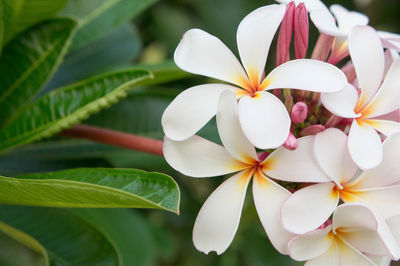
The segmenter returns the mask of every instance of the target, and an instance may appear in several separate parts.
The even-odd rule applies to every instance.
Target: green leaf
[[[5,31],[4,36],[4,40],[6,44],[9,41],[18,33],[39,22],[49,18],[54,15],[64,7],[68,0],[51,0],[53,1],[45,0],[2,0],[3,2]]]
[[[64,15],[71,15],[77,18],[80,26],[74,38],[73,43],[70,48],[70,52],[89,43],[97,39],[110,32],[117,27],[128,21],[133,17],[138,14],[157,1],[155,0],[76,0],[70,0],[67,6],[61,13]]]
[[[111,105],[127,95],[127,91],[133,87],[138,82],[151,77],[150,72],[143,70],[131,70],[104,74],[69,86],[52,91],[27,108],[9,125],[0,132],[0,152],[28,143],[53,135],[66,128],[78,123],[92,114]]]
[[[30,29],[23,34],[17,37],[4,48],[3,55],[0,60],[0,104],[2,108],[0,115],[0,126],[4,126],[10,123],[22,110],[25,106],[31,102],[52,75],[61,61],[68,47],[76,25],[76,22],[70,19],[55,19],[40,24]]]
[[[133,265],[137,266],[146,265],[155,265],[157,255],[153,239],[154,238],[153,233],[146,220],[138,213],[132,210],[122,209],[69,209],[73,214],[79,217],[95,227],[106,236],[113,244],[119,256],[120,265],[124,265],[128,266]]]
[[[5,204],[40,206],[75,207],[106,208],[154,208],[179,213],[180,192],[176,182],[170,177],[163,174],[132,169],[77,168],[79,169],[66,170],[57,172],[21,175],[16,178],[0,177],[0,203]]]
[[[5,222],[37,239],[45,248],[49,255],[52,265],[61,266],[85,266],[89,265],[104,266],[118,265],[118,255],[113,245],[99,230],[80,218],[71,214],[68,210],[60,209],[7,206],[0,206],[0,220]]]
[[[16,265],[38,265],[49,266],[49,261],[48,254],[42,245],[36,240],[29,235],[0,221],[0,265],[9,265],[7,266]]]
[[[65,56],[64,60],[51,80],[41,94],[55,88],[69,84],[90,76],[90,75],[97,74],[106,69],[112,67],[126,63],[136,58],[140,51],[141,45],[137,31],[131,23],[126,23],[107,35]]]
[[[3,43],[4,33],[4,22],[3,7],[3,3],[4,2],[0,1],[0,55],[1,55]]]

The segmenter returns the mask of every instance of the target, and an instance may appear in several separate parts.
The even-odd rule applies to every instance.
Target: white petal
[[[331,226],[328,226],[323,229],[318,229],[302,235],[296,237],[290,242],[289,247],[289,253],[290,257],[297,261],[301,261],[310,260],[320,256],[329,251],[333,243],[332,244],[333,239],[332,234],[328,234],[331,232]]]
[[[178,141],[184,140],[192,136],[204,126],[216,113],[218,100],[221,93],[225,90],[234,90],[235,87],[223,84],[206,84],[189,88],[178,95],[170,104],[166,109],[163,114],[161,121],[165,135],[169,138]]]
[[[237,32],[237,40],[238,48],[242,63],[246,70],[248,75],[252,81],[259,83],[263,75],[266,61],[271,43],[276,31],[282,20],[286,10],[285,5],[268,5],[257,9],[246,16],[239,25]]]
[[[384,77],[385,79],[387,75],[389,70],[394,62],[399,58],[399,53],[396,51],[392,49],[386,49],[385,54],[384,52],[385,58],[385,66]]]
[[[328,93],[341,91],[347,83],[347,79],[343,72],[333,65],[321,61],[310,59],[299,59],[287,62],[274,69],[267,77],[264,81],[268,84],[266,89],[287,88],[318,92],[324,92]]]
[[[319,165],[331,179],[335,181],[336,184],[342,184],[349,180],[353,178],[358,168],[351,159],[350,155],[347,149],[347,137],[344,132],[338,129],[334,128],[330,128],[320,133],[315,136],[314,147],[314,151],[317,162],[318,161]]]
[[[186,175],[194,177],[209,177],[222,175],[238,171],[247,168],[248,166],[237,160],[228,153],[224,147],[197,136],[193,136],[187,140],[178,142],[165,138],[163,150],[165,159],[172,168]]]
[[[318,0],[294,0],[295,4],[297,5],[300,3],[304,3],[306,6],[308,12],[318,9],[327,9],[327,8],[323,3],[322,1]],[[287,4],[291,2],[293,0],[275,0],[280,3]]]
[[[248,170],[237,174],[227,180],[218,187],[208,198],[200,210],[195,222],[193,230],[193,243],[197,249],[207,254],[211,251],[216,251],[218,255],[223,253],[229,246],[233,239],[238,228],[242,209],[247,187],[253,172]]]
[[[303,234],[319,227],[327,220],[336,208],[339,200],[339,194],[334,188],[334,183],[322,183],[308,186],[293,193],[284,204],[281,209],[282,221],[285,228],[290,231],[297,234]]]
[[[349,50],[356,72],[358,80],[358,84],[361,91],[359,107],[365,106],[373,97],[380,86],[383,77],[384,67],[384,54],[382,45],[379,37],[374,29],[368,26],[355,26],[349,36]]]
[[[368,255],[369,258],[378,266],[390,266],[391,261],[391,257],[385,256],[376,256]]]
[[[199,29],[191,29],[185,33],[174,54],[174,58],[176,65],[185,71],[214,78],[242,86],[247,77],[243,68],[232,52],[217,38]]]
[[[337,20],[338,25],[341,31],[347,34],[351,31],[353,27],[359,25],[363,26],[368,24],[369,20],[369,18],[365,15],[361,13],[353,11],[349,11],[340,5],[335,4],[331,6],[330,5],[330,10],[335,16]]]
[[[367,113],[366,117],[374,117],[392,112],[400,107],[400,58],[394,63],[393,63],[384,81],[376,95],[366,107],[363,111]]]
[[[387,222],[390,229],[398,243],[399,245],[400,243],[400,215],[396,215],[398,216],[389,217],[391,218],[387,219]]]
[[[382,187],[390,185],[396,183],[400,181],[400,165],[399,161],[400,155],[400,134],[396,134],[391,137],[385,140],[383,144],[383,159],[381,164],[377,167],[363,172],[355,182],[352,186],[358,188],[365,188]]]
[[[376,266],[373,261],[363,254],[358,250],[353,247],[348,243],[343,242],[342,240],[337,238],[336,240],[336,244],[338,248],[339,260],[338,265],[357,265],[368,266],[368,265],[372,266]]]
[[[378,226],[377,221],[373,213],[369,208],[362,204],[358,203],[346,203],[338,206],[333,215],[332,222],[332,226],[334,231],[339,230],[340,233],[344,228],[351,229],[361,229],[376,230]]]
[[[317,9],[319,10],[315,10],[310,13],[310,17],[314,24],[318,29],[321,32],[331,36],[335,36],[342,37],[346,36],[346,33],[340,31],[340,30],[336,24],[336,20],[335,19],[329,11],[330,10],[324,9]]]
[[[237,100],[235,94],[231,91],[226,91],[221,94],[218,105],[217,120],[218,131],[223,144],[230,154],[240,161],[251,164],[258,161],[257,153],[254,147],[248,140],[244,134],[242,130],[239,122],[238,111],[238,107]]]
[[[400,185],[393,185],[395,186],[382,187],[362,189],[352,189],[351,193],[354,199],[356,199],[361,202],[372,208],[376,209],[386,218],[388,218],[396,215],[400,215]]]
[[[282,147],[276,150],[269,155],[266,160],[266,164],[263,170],[269,177],[285,181],[296,182],[330,182],[331,180],[320,167],[315,159],[313,149],[314,136],[307,136],[298,139],[298,147],[295,151],[288,150]]]
[[[377,132],[370,126],[366,123],[362,122],[357,122],[357,120],[354,120],[351,127],[349,134],[348,141],[348,146],[350,154],[353,160],[360,168],[364,170],[373,168],[379,165],[382,161],[382,146],[380,138]]]
[[[307,261],[304,266],[336,266],[340,265],[339,262],[339,252],[337,247],[336,240],[334,240],[329,250],[320,256],[314,259]]]
[[[379,36],[382,38],[382,42],[384,46],[384,48],[394,49],[398,51],[400,51],[400,35],[394,33],[382,31],[378,31]]]
[[[400,132],[400,123],[398,122],[391,121],[387,120],[369,119],[365,121],[371,126],[388,137],[389,137],[394,134]]]
[[[355,118],[359,116],[354,111],[358,101],[358,94],[356,89],[352,85],[348,83],[344,88],[344,89],[338,92],[334,93],[321,93],[321,100],[324,106],[331,112],[336,115],[340,117],[347,118]]]
[[[255,206],[259,217],[264,228],[272,244],[281,254],[288,254],[288,243],[295,235],[283,228],[280,216],[280,210],[282,205],[291,194],[289,191],[267,178],[259,171],[257,171],[254,176],[253,183],[253,194]]]
[[[344,204],[339,206],[335,212],[332,219],[332,224],[333,228],[340,237],[352,246],[361,251],[370,255],[392,256],[396,260],[400,255],[400,250],[395,240],[382,216],[372,208],[367,208],[371,205],[365,205],[357,203],[351,203],[349,204]]]
[[[240,99],[239,104],[239,118],[244,133],[253,145],[261,149],[265,149],[276,148],[282,145],[285,141],[289,133],[290,125],[290,117],[283,103],[276,97],[270,93],[264,92],[258,92],[255,97],[245,96]]]

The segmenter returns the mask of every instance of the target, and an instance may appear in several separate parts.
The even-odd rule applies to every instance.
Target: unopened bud
[[[348,62],[348,63],[341,68],[341,69],[344,73],[346,76],[349,83],[352,83],[356,78],[356,74],[354,66],[351,62]]]
[[[284,144],[283,145],[286,149],[291,150],[295,150],[298,146],[298,142],[295,136],[290,132],[289,135],[286,140]]]
[[[291,111],[291,119],[293,123],[298,124],[304,122],[304,121],[307,117],[308,112],[308,108],[306,104],[303,102],[297,102],[293,107]]]
[[[312,59],[323,61],[326,61],[332,46],[333,40],[334,42],[334,37],[332,36],[327,35],[323,33],[321,33],[318,39],[312,54]]]
[[[325,126],[324,125],[316,124],[318,125],[314,125],[304,128],[300,133],[300,135],[303,136],[315,135],[325,130]]]
[[[289,50],[291,42],[293,30],[293,26],[295,11],[296,7],[294,2],[292,1],[287,5],[286,12],[283,19],[281,23],[277,44],[276,66],[278,66],[288,61],[289,61]]]
[[[305,3],[301,3],[296,7],[295,11],[294,20],[294,40],[295,56],[297,59],[301,59],[306,57],[307,49],[308,49],[309,35],[309,24],[308,15],[306,7],[304,4]]]

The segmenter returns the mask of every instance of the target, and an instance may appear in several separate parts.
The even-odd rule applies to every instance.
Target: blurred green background
[[[23,147],[0,157],[1,174],[12,176],[23,173],[42,172],[79,167],[108,167],[137,168],[170,174],[178,183],[182,192],[180,216],[157,210],[129,210],[123,214],[130,216],[129,224],[121,214],[113,214],[113,210],[98,210],[98,219],[105,215],[111,217],[131,235],[130,245],[124,250],[137,258],[137,265],[232,265],[302,265],[292,261],[286,256],[279,255],[270,244],[258,219],[253,203],[250,188],[247,196],[239,229],[230,248],[221,257],[214,254],[205,255],[197,251],[192,244],[191,233],[195,218],[203,202],[223,178],[196,179],[183,176],[170,168],[162,158],[150,155],[80,140],[76,140],[59,137],[49,139]],[[125,24],[98,40],[68,54],[60,68],[43,92],[106,70],[119,68],[133,64],[151,64],[171,60],[175,49],[183,33],[190,28],[200,28],[218,37],[237,54],[235,37],[238,24],[245,15],[260,6],[273,3],[273,1],[239,0],[162,0],[157,2],[130,22]],[[202,77],[189,76],[183,80],[135,90],[127,97],[111,108],[93,116],[83,123],[160,139],[163,135],[160,120],[163,110],[179,92],[190,86],[208,81]],[[380,30],[400,32],[400,1],[396,0],[324,1],[328,5],[338,3],[350,9],[366,13],[370,18],[370,25]],[[0,261],[0,265],[41,265],[39,259],[0,233],[0,253],[6,250],[13,250],[0,256],[5,260]],[[218,142],[214,120],[200,134]],[[35,208],[1,206],[0,212],[16,209],[26,214]],[[77,212],[84,216],[85,210],[64,210],[42,209],[44,217],[52,212]],[[310,22],[311,30],[310,44],[313,45],[318,35],[316,30]],[[274,67],[274,42],[266,68]],[[4,220],[14,220],[13,216],[0,216]],[[60,14],[68,13],[68,5]],[[7,261],[7,257],[14,258]]]

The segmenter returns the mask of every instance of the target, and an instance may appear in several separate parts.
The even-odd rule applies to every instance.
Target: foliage
[[[185,177],[171,169],[162,157],[79,139],[72,139],[57,134],[80,123],[162,140],[163,134],[160,122],[163,111],[180,91],[198,83],[204,78],[192,76],[178,69],[172,61],[174,50],[182,35],[189,28],[202,28],[219,37],[235,52],[236,42],[234,38],[237,25],[246,14],[261,5],[259,1],[225,0],[176,0],[166,1],[146,0],[0,0],[0,205],[0,265],[253,265],[298,265],[274,251],[267,239],[248,195],[240,228],[231,248],[221,256],[201,254],[195,249],[191,241],[191,230],[200,205],[222,179],[198,180]],[[397,14],[399,3],[388,4],[385,9],[375,1],[370,7],[364,10],[381,29],[392,30],[393,25],[400,25]],[[219,141],[213,120],[199,133],[214,141]],[[355,5],[344,0],[339,3],[353,9]],[[261,4],[271,4],[272,0]]]

